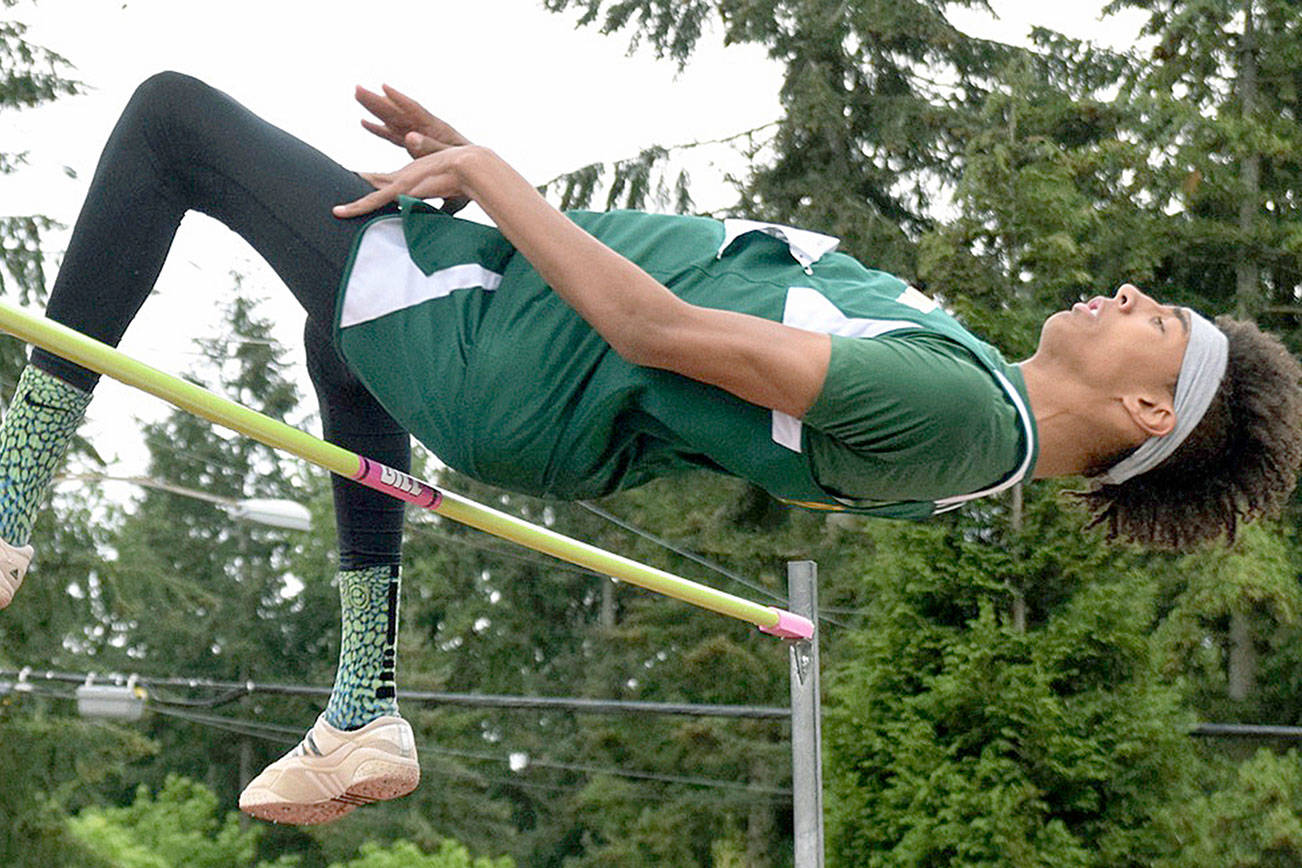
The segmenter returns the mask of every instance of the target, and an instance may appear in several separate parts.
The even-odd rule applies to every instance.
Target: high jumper
[[[413,161],[392,174],[355,174],[193,77],[163,72],[140,85],[108,140],[50,296],[48,318],[114,346],[153,287],[183,214],[201,210],[238,232],[265,258],[307,312],[305,347],[327,441],[401,471],[409,470],[411,434],[461,473],[508,489],[563,500],[596,497],[687,468],[707,468],[748,480],[791,505],[919,519],[1036,478],[1082,475],[1095,481],[1083,497],[1110,536],[1173,549],[1233,535],[1240,522],[1276,511],[1293,488],[1302,456],[1302,371],[1283,345],[1251,324],[1160,303],[1128,284],[1048,317],[1033,356],[1013,365],[915,288],[835,250],[836,238],[769,224],[630,212],[558,212],[507,163],[393,89],[357,91],[370,131],[404,148]],[[399,796],[415,785],[416,756],[410,728],[398,714],[394,677],[403,508],[400,502],[346,479],[334,477],[343,637],[335,684],[327,706],[301,744],[258,776],[240,797],[244,811],[294,824],[331,820],[365,800]],[[35,348],[0,429],[0,607],[9,603],[32,557],[31,522],[98,381],[94,371]],[[477,203],[496,226],[460,220],[449,213],[466,200]]]

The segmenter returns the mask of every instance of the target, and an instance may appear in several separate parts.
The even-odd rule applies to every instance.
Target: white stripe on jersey
[[[343,296],[340,327],[347,327],[379,318],[390,313],[412,307],[428,300],[445,297],[455,290],[472,289],[497,290],[503,277],[476,263],[456,265],[425,275],[412,259],[407,247],[401,216],[377,221],[368,227],[358,245],[356,257]]]
[[[811,287],[791,287],[788,291],[783,314],[783,324],[806,330],[845,337],[874,337],[897,330],[918,327],[914,322],[902,320],[889,320],[847,317],[832,301]],[[773,409],[772,414],[771,436],[776,443],[794,452],[802,452],[802,422],[787,414]]]

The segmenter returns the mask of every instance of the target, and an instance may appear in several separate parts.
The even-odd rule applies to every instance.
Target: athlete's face
[[[1118,394],[1131,390],[1168,390],[1172,395],[1189,336],[1189,313],[1184,309],[1160,304],[1131,285],[1126,283],[1111,298],[1099,296],[1051,316],[1042,328],[1039,352],[1070,364],[1070,369],[1089,383]]]

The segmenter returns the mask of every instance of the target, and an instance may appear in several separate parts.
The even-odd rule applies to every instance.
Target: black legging
[[[339,221],[330,208],[371,191],[369,183],[294,137],[258,118],[226,95],[191,77],[169,72],[150,77],[136,91],[114,129],[102,155],[49,300],[46,316],[106,343],[116,345],[155,283],[183,214],[192,209],[210,215],[241,235],[272,267],[308,313],[305,335],[308,369],[319,399],[325,439],[400,470],[410,469],[410,435],[387,414],[344,364],[330,340],[338,287],[361,218]],[[397,563],[400,556],[403,504],[354,482],[332,477],[342,569]],[[32,353],[32,364],[89,392],[99,375],[37,348]]]

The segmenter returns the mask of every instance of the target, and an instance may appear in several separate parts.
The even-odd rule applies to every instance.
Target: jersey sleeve
[[[994,484],[1016,468],[1020,449],[1018,413],[992,375],[964,348],[938,335],[908,332],[869,338],[832,337],[829,370],[820,395],[803,419],[811,463],[818,482],[837,495],[851,498],[931,500],[974,492]]]

